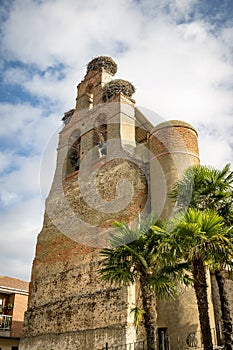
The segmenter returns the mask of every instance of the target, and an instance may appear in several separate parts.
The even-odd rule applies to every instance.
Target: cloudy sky
[[[232,161],[233,155],[233,12],[233,0],[51,0],[0,0],[0,135],[0,214],[1,218],[0,235],[0,274],[16,277],[29,280],[32,260],[34,255],[36,237],[41,228],[43,216],[45,189],[40,186],[41,165],[45,159],[43,155],[48,144],[56,149],[56,138],[64,112],[74,107],[76,95],[76,86],[85,75],[86,65],[91,59],[99,55],[109,55],[118,63],[118,77],[131,81],[137,89],[134,96],[138,106],[145,107],[159,114],[165,119],[180,119],[191,123],[199,132],[201,163],[220,167]],[[45,158],[51,164],[51,170],[47,173],[49,183],[53,169],[54,159]]]

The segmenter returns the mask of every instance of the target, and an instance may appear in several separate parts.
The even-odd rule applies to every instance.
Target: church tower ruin
[[[144,338],[143,328],[137,333],[133,324],[133,316],[129,309],[136,306],[137,285],[128,288],[106,285],[99,279],[98,272],[100,265],[100,249],[105,246],[114,221],[133,223],[139,215],[145,216],[153,210],[160,216],[167,217],[173,212],[173,205],[167,196],[172,186],[188,166],[199,163],[197,138],[197,134],[193,127],[187,123],[175,120],[162,123],[154,127],[139,109],[135,107],[135,102],[131,97],[135,90],[132,84],[122,79],[112,79],[117,70],[117,64],[109,57],[102,56],[94,59],[87,65],[87,73],[79,85],[75,108],[66,113],[63,118],[64,126],[60,133],[57,155],[57,164],[53,182],[46,204],[43,227],[38,237],[34,262],[33,263],[28,308],[25,317],[24,334],[20,344],[20,350],[84,350],[88,349],[97,350],[104,349],[107,342],[111,346],[131,343]],[[182,298],[176,303],[158,303],[158,327],[184,334],[184,326],[189,331],[199,329],[198,314],[193,291],[188,291],[186,297],[191,303],[188,310]]]

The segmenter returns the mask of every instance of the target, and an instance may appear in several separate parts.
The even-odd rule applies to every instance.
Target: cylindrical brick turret
[[[197,132],[190,124],[177,120],[171,120],[157,125],[151,132],[149,140],[149,146],[151,154],[150,166],[151,180],[151,210],[163,218],[167,218],[172,214],[175,205],[169,197],[169,194],[173,186],[182,176],[185,169],[190,166],[199,163],[199,158],[197,136]]]

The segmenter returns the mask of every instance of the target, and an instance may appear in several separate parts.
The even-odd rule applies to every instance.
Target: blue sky
[[[42,224],[45,197],[51,181],[54,165],[53,151],[56,146],[57,135],[64,112],[74,107],[76,95],[76,86],[84,77],[87,63],[93,58],[99,55],[111,55],[118,65],[117,77],[131,81],[136,87],[135,97],[138,106],[146,107],[166,119],[180,119],[189,122],[198,130],[200,147],[201,163],[221,167],[232,161],[233,151],[233,20],[233,0],[85,0],[1,0],[0,5],[0,184],[0,204],[1,234],[0,274],[21,278],[29,280],[36,239]],[[52,150],[50,160],[46,159],[44,150],[48,148]],[[41,169],[43,169],[43,187],[41,183]]]

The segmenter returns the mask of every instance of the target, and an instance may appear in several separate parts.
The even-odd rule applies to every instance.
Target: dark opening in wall
[[[68,142],[69,148],[67,156],[67,159],[66,176],[70,174],[75,171],[79,170],[80,166],[80,162],[81,144],[81,136],[80,138],[81,133],[80,130],[75,130],[71,135],[69,139],[69,144]]]
[[[158,328],[158,336],[159,346],[159,350],[169,350],[169,344],[168,333],[168,329],[166,328]]]

